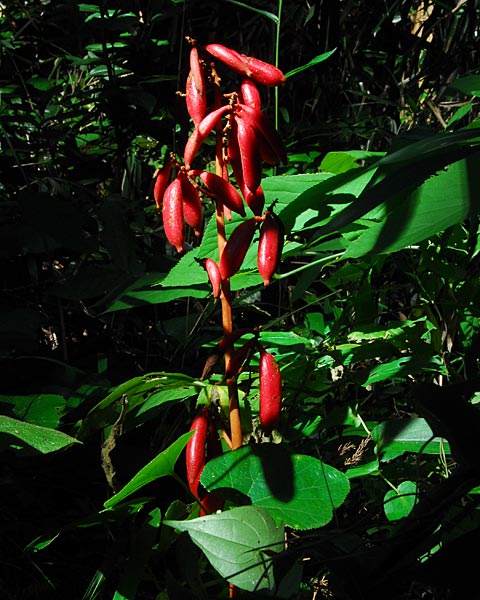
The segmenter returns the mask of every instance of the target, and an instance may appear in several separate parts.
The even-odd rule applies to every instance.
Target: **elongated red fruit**
[[[257,83],[267,86],[277,86],[287,81],[282,71],[275,66],[261,60],[244,54],[240,54],[234,50],[219,44],[210,44],[204,47],[213,57],[221,61],[234,71],[252,79]]]
[[[161,209],[164,193],[169,182],[170,174],[172,165],[172,161],[168,160],[161,169],[159,169],[155,182],[154,187],[153,194],[157,209]]]
[[[251,218],[241,223],[234,229],[225,246],[222,253],[219,264],[222,280],[226,279],[237,273],[241,266],[252,240],[257,224],[255,219]]]
[[[212,288],[212,293],[214,298],[219,298],[221,291],[221,279],[220,270],[218,265],[215,260],[210,258],[207,258],[200,261],[202,265],[206,271]]]
[[[193,185],[185,174],[180,174],[179,177],[181,181],[183,212],[184,218],[187,224],[194,229],[194,233],[198,236],[201,235],[201,229],[203,217],[202,206],[200,196],[197,188]]]
[[[254,194],[247,188],[244,189],[244,197],[247,204],[254,214],[258,216],[262,214],[265,203],[265,198],[263,190],[261,186],[259,186]]]
[[[207,137],[216,126],[223,115],[230,110],[231,110],[229,105],[225,105],[217,109],[206,115],[194,130],[187,141],[184,151],[184,160],[187,170],[189,170],[193,160],[201,146]]]
[[[255,130],[262,146],[266,146],[264,152],[268,153],[264,160],[270,164],[287,163],[287,155],[285,147],[281,138],[270,119],[260,110],[244,104],[238,104],[236,108],[237,115],[249,123]]]
[[[242,168],[242,173],[244,184],[251,192],[255,192],[260,184],[262,173],[262,166],[258,143],[255,130],[248,122],[241,118],[235,117],[238,145],[240,152],[240,156]]]
[[[177,176],[169,185],[165,191],[163,199],[162,214],[165,234],[169,242],[176,248],[179,253],[183,251],[184,241],[184,222],[183,211],[182,188],[180,179]]]
[[[187,443],[186,452],[186,463],[187,481],[192,494],[199,499],[199,493],[198,489],[200,484],[200,477],[206,462],[206,444],[209,427],[208,418],[208,410],[205,406],[198,415],[194,419],[189,431],[194,431],[193,435]]]
[[[264,222],[263,222],[260,229],[260,233],[257,259],[258,269],[265,286],[269,285],[272,277],[276,270],[280,258],[283,245],[283,237],[280,225],[276,217],[272,215],[270,211],[266,211]]]
[[[231,129],[228,137],[227,156],[227,163],[231,166],[235,180],[243,195],[244,185],[240,151],[238,143],[238,133],[236,123],[234,119],[231,120]]]
[[[248,56],[241,54],[241,58],[247,66],[251,74],[250,77],[257,83],[267,86],[278,86],[286,82],[286,78],[281,70],[271,64],[254,57]]]
[[[205,45],[205,50],[214,57],[236,72],[248,77],[253,74],[246,63],[238,52],[232,49],[216,43]]]
[[[246,215],[245,209],[242,198],[236,189],[226,180],[212,172],[200,171],[199,176],[210,191],[217,198],[232,211],[236,212],[242,216]]]
[[[240,88],[240,92],[243,104],[252,108],[259,110],[261,110],[261,99],[259,91],[257,87],[253,81],[248,78],[244,78],[241,83]]]
[[[203,119],[207,113],[206,77],[200,61],[198,50],[196,47],[192,47],[190,54],[190,71],[187,78],[186,89],[186,103],[189,114],[196,127]]]
[[[260,380],[259,385],[260,423],[265,434],[270,435],[273,430],[278,428],[280,417],[282,397],[282,380],[280,370],[274,356],[261,348],[260,352],[259,375]]]

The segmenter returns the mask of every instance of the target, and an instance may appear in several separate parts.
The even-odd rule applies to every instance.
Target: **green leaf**
[[[441,357],[424,355],[420,353],[409,356],[404,356],[376,366],[371,369],[367,379],[362,385],[366,386],[389,379],[405,379],[412,375],[424,372],[436,372],[446,375],[447,371]]]
[[[171,445],[157,456],[144,467],[116,494],[104,503],[104,508],[111,508],[146,485],[164,476],[174,476],[174,470],[176,462],[193,433],[189,431],[182,435]]]
[[[249,497],[253,505],[264,508],[278,524],[283,523],[295,529],[304,530],[323,526],[332,519],[334,509],[341,505],[349,492],[349,482],[344,474],[319,460],[310,456],[290,453],[284,446],[273,444],[263,444],[256,446],[246,446],[225,454],[207,463],[201,477],[202,484],[209,490],[227,488],[236,490]]]
[[[27,396],[0,396],[0,402],[11,405],[14,416],[29,423],[53,429],[57,428],[66,405],[66,401],[64,397],[56,394],[34,394]]]
[[[430,454],[438,454],[443,453],[450,454],[450,448],[448,442],[438,437],[434,437],[432,430],[425,419],[421,418],[413,418],[411,419],[392,419],[383,422],[376,426],[372,431],[372,438],[376,445],[376,451],[381,461],[388,461],[398,457],[407,452]]]
[[[480,75],[468,75],[461,77],[448,84],[448,88],[453,88],[460,91],[465,94],[468,95],[480,96]]]
[[[368,254],[390,253],[417,243],[462,221],[480,211],[480,172],[478,168],[480,152],[452,164],[442,171],[436,173],[411,193],[398,197],[394,197],[384,205],[384,213],[380,222],[372,220],[365,231],[361,232],[357,239],[351,242],[344,255],[345,258],[359,257]]]
[[[157,372],[135,377],[114,388],[111,392],[90,410],[83,420],[77,423],[78,435],[82,439],[102,428],[113,424],[120,414],[121,408],[120,401],[124,396],[128,401],[127,413],[147,401],[151,394],[164,389],[180,388],[182,397],[186,388],[190,388],[193,394],[201,384],[187,375],[173,373]]]
[[[415,483],[411,481],[404,481],[397,487],[397,491],[393,490],[389,490],[385,495],[384,500],[384,509],[386,517],[390,521],[398,520],[409,515],[415,504],[417,496],[417,487]]]
[[[203,552],[212,565],[223,578],[241,589],[249,591],[273,590],[275,586],[273,560],[269,553],[284,550],[284,528],[276,525],[265,509],[252,506],[245,506],[231,509],[222,513],[185,521],[167,520],[163,523],[182,531],[187,531],[193,541]]]
[[[0,416],[0,438],[2,446],[5,443],[13,449],[18,448],[30,447],[43,454],[52,452],[69,447],[77,443],[82,443],[76,439],[62,432],[33,424],[24,422],[5,416]]]
[[[328,59],[336,50],[335,47],[333,50],[325,52],[325,53],[318,55],[304,65],[296,68],[292,70],[285,74],[285,76],[287,79],[299,73]]]

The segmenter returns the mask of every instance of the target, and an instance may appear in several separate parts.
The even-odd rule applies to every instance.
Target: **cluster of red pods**
[[[287,161],[285,148],[276,129],[262,111],[258,85],[277,86],[285,82],[284,74],[273,65],[218,44],[209,44],[203,47],[193,44],[190,53],[190,68],[186,85],[186,103],[194,128],[185,146],[182,164],[173,155],[158,172],[154,188],[154,197],[157,207],[162,213],[164,229],[168,241],[180,253],[184,251],[186,225],[192,228],[196,236],[201,234],[203,222],[202,196],[213,199],[218,214],[230,220],[232,211],[244,218],[232,231],[221,251],[218,264],[212,257],[199,260],[208,274],[214,298],[220,297],[226,281],[239,271],[257,230],[259,234],[257,262],[259,273],[265,285],[270,284],[281,256],[283,244],[283,227],[272,206],[265,211],[265,197],[261,186],[262,164],[276,165]],[[256,334],[236,349],[235,345],[245,333],[254,333],[252,329],[234,331],[221,339],[215,352],[207,363],[210,369],[221,357],[226,356],[225,379],[229,381],[237,377],[255,352],[259,352],[259,414],[262,431],[269,436],[279,425],[282,394],[282,381],[279,367],[273,355],[266,351],[260,343]],[[213,493],[207,493],[199,482],[205,463],[222,452],[215,413],[208,407],[203,405],[191,425],[193,433],[186,450],[187,479],[190,490],[201,506],[201,514],[208,514],[222,507],[223,501]],[[218,82],[215,60],[240,75],[241,82],[238,91],[222,96],[217,85],[214,91],[212,107],[208,103],[207,90],[209,82]],[[213,132],[217,137],[217,173],[195,168],[194,163],[202,145]],[[218,142],[221,138],[221,166],[218,170]],[[202,379],[209,373],[205,369]]]
[[[172,157],[157,174],[154,189],[155,202],[162,213],[164,229],[167,238],[180,254],[184,249],[186,225],[190,226],[197,236],[201,234],[203,217],[201,196],[207,196],[222,204],[224,213],[229,219],[232,211],[246,218],[246,205],[254,215],[238,225],[231,234],[218,264],[210,257],[202,261],[211,282],[214,298],[221,294],[221,281],[235,274],[240,268],[257,229],[260,229],[258,268],[265,285],[269,284],[278,264],[283,244],[283,234],[280,222],[271,209],[264,212],[265,198],[261,187],[262,163],[274,165],[287,161],[285,148],[276,129],[260,108],[260,94],[256,84],[271,86],[282,84],[285,80],[283,73],[271,64],[236,52],[219,44],[209,44],[202,48],[193,45],[190,54],[190,68],[186,88],[186,105],[195,127],[185,146],[182,166]],[[207,99],[208,75],[212,59],[217,59],[242,76],[239,92],[228,95],[228,100],[224,105],[208,108]],[[192,167],[200,148],[210,134],[220,132],[224,138],[224,163],[222,176]],[[235,180],[240,193],[229,179]],[[175,177],[170,180],[174,169]]]

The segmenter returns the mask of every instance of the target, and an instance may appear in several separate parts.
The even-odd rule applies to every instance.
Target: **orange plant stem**
[[[243,438],[240,415],[238,396],[238,390],[236,378],[232,378],[227,381],[229,393],[229,407],[230,429],[232,446],[232,450],[240,447],[243,442]],[[232,309],[230,285],[230,280],[228,279],[222,281],[222,289],[220,297],[222,309],[222,322],[224,335],[231,333],[233,328],[232,315]],[[216,207],[217,241],[219,256],[220,259],[226,243],[224,207],[221,201],[217,199]],[[216,174],[226,179],[227,173],[223,157],[223,132],[219,126],[216,133]],[[219,84],[215,88],[217,96],[217,104],[219,105],[221,101]],[[228,364],[231,356],[231,351],[225,352],[225,364]]]

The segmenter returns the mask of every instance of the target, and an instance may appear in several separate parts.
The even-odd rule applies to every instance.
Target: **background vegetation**
[[[2,260],[0,442],[2,451],[0,589],[3,598],[228,598],[225,572],[198,550],[191,537],[161,523],[165,519],[181,521],[195,505],[184,487],[182,452],[197,402],[222,391],[220,375],[201,385],[198,380],[207,356],[221,335],[221,322],[204,274],[193,259],[213,240],[207,223],[203,240],[188,239],[190,251],[180,259],[167,243],[152,199],[153,173],[172,149],[180,153],[192,127],[181,96],[188,70],[187,34],[202,43],[218,42],[278,65],[290,77],[280,90],[263,92],[264,111],[276,120],[289,154],[288,166],[265,171],[264,189],[285,225],[286,237],[280,275],[264,290],[251,255],[233,282],[235,326],[262,326],[261,340],[275,352],[285,383],[281,433],[255,454],[252,444],[241,449],[256,479],[271,484],[296,452],[306,477],[289,490],[287,477],[270,496],[286,505],[271,518],[287,525],[288,551],[277,556],[263,589],[238,581],[237,597],[334,598],[461,598],[475,588],[475,554],[471,549],[478,540],[479,328],[479,194],[478,74],[479,7],[477,1],[268,2],[152,0],[88,3],[35,1],[0,3],[1,101],[0,255]],[[258,379],[255,358],[243,378],[245,419],[256,438]],[[236,473],[229,501],[238,511],[262,506],[243,474]],[[233,465],[224,458],[209,473],[216,483]],[[329,58],[295,74],[294,70],[331,51]],[[141,486],[134,476],[150,463]],[[111,495],[133,481],[123,497]]]

